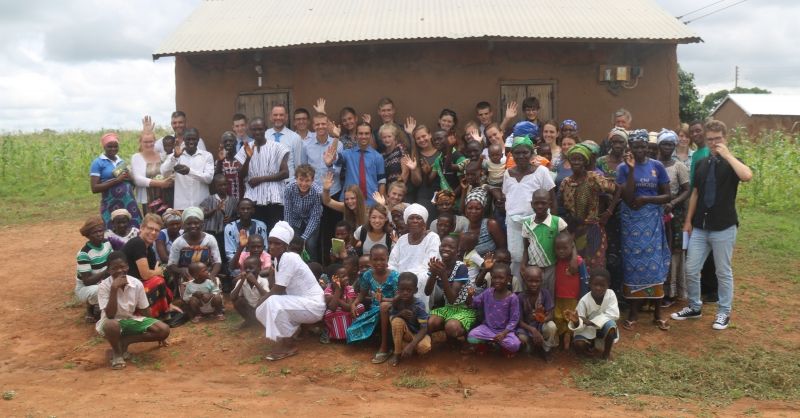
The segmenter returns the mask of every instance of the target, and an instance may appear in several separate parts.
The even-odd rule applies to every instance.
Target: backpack
[[[359,241],[360,241],[362,245],[358,248],[359,255],[363,255],[363,245],[367,237],[368,232],[366,226],[361,226],[359,237]],[[385,242],[384,244],[390,251],[392,246],[392,241],[390,233],[385,233]]]

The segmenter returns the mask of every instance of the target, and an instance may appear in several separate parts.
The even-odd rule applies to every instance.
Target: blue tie
[[[282,132],[274,132],[273,136],[274,136],[276,142],[280,143],[280,137],[284,135],[283,134]]]
[[[705,181],[704,198],[704,203],[706,208],[709,209],[713,207],[715,203],[716,185],[715,168],[717,160],[713,155],[709,159],[708,171],[707,176]]]

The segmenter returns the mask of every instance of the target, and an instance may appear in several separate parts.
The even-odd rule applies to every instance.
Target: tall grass
[[[800,208],[800,135],[791,136],[780,131],[766,132],[753,138],[740,131],[736,131],[731,134],[729,146],[734,155],[750,167],[754,175],[752,180],[748,183],[741,185],[739,189],[739,200],[741,204],[759,209],[765,209],[772,212],[797,212]]]
[[[0,194],[3,198],[0,204],[0,225],[41,218],[45,219],[84,216],[91,210],[96,212],[99,207],[99,195],[93,195],[90,190],[89,169],[92,161],[103,152],[99,140],[103,132],[76,131],[59,133],[46,131],[37,133],[19,134],[7,134],[0,136]],[[124,131],[120,134],[120,156],[129,161],[132,154],[138,151],[138,132]]]

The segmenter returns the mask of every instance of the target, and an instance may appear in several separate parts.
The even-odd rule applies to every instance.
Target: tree
[[[679,86],[679,115],[682,122],[689,122],[695,120],[702,120],[708,115],[700,101],[699,94],[694,82],[694,76],[692,73],[682,70],[679,66],[678,70]]]
[[[744,87],[737,87],[730,90],[725,89],[715,92],[709,94],[704,97],[702,104],[703,109],[706,114],[710,115],[716,107],[720,105],[725,98],[730,94],[748,93],[753,94],[771,94],[771,91],[755,87],[748,88]]]

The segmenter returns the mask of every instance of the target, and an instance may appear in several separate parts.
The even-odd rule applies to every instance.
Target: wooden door
[[[235,112],[244,114],[249,119],[260,117],[266,120],[269,126],[270,121],[269,113],[274,106],[280,104],[286,106],[288,115],[291,115],[290,91],[286,90],[275,91],[251,93],[240,93],[237,98],[235,108]],[[286,117],[290,120],[292,118]]]
[[[540,102],[539,120],[543,121],[556,118],[555,105],[555,86],[554,82],[509,82],[501,84],[500,111],[500,121],[504,118],[507,104],[516,101],[518,105],[518,117],[520,120],[524,117],[522,107],[523,100],[528,97],[537,97]]]

